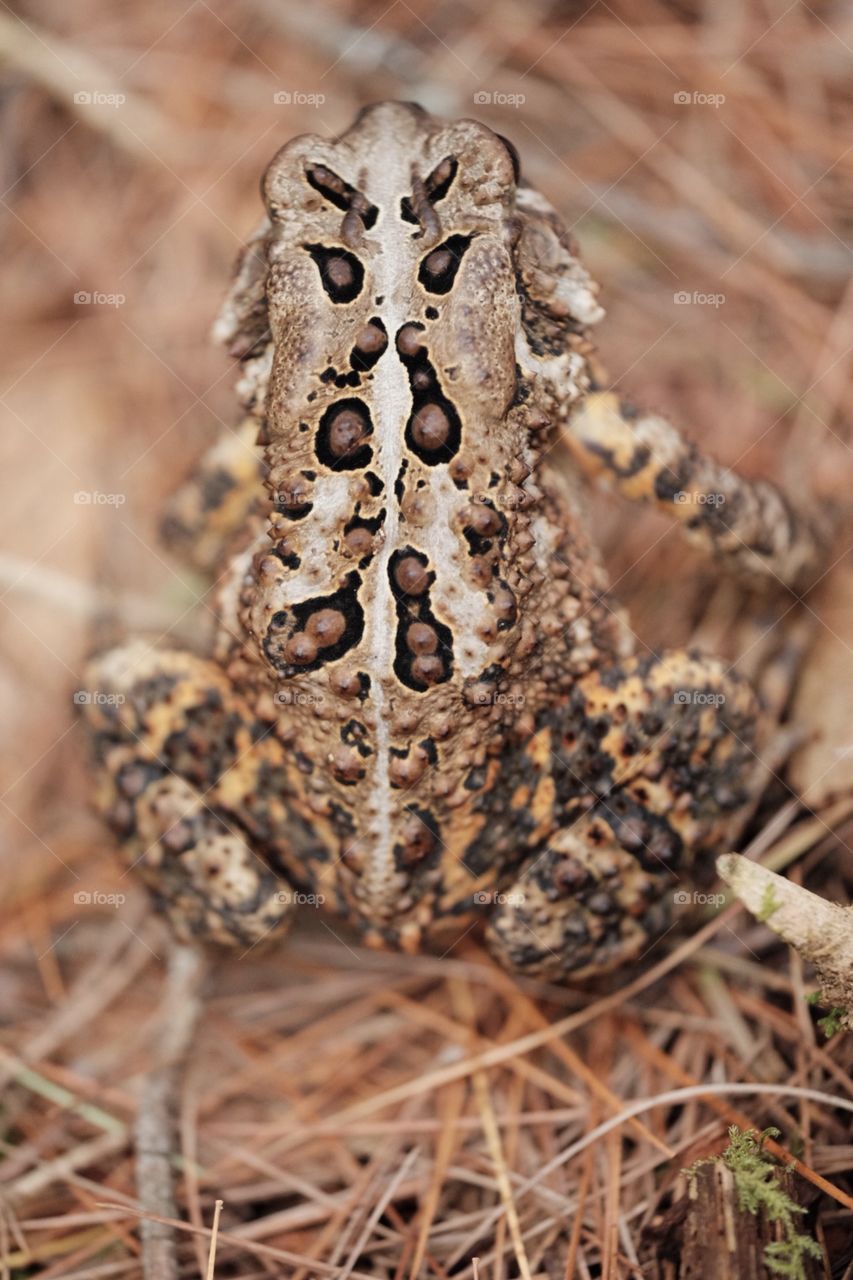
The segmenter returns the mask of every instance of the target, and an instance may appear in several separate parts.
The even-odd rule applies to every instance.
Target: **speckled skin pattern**
[[[492,951],[511,970],[556,978],[605,969],[637,955],[667,925],[675,893],[690,865],[735,839],[754,796],[762,729],[753,691],[716,661],[686,651],[638,657],[589,537],[578,493],[580,476],[599,474],[630,496],[657,501],[734,566],[798,583],[819,554],[813,534],[771,486],[750,484],[707,463],[663,420],[639,414],[600,391],[589,330],[603,314],[572,241],[543,197],[520,183],[511,146],[478,122],[442,123],[409,104],[370,107],[341,138],[299,137],[278,152],[263,180],[267,217],[245,250],[217,334],[242,364],[243,424],[216,445],[174,503],[166,525],[173,544],[220,579],[218,637],[209,658],[133,642],[94,661],[89,686],[119,697],[86,706],[99,766],[98,801],[135,865],[181,934],[248,947],[281,931],[301,900],[349,919],[372,946],[445,946],[484,915]],[[697,500],[725,482],[725,506]]]

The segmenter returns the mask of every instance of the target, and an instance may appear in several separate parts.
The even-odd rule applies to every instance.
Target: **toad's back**
[[[244,255],[219,331],[243,357],[242,396],[259,421],[274,509],[268,526],[235,565],[230,614],[239,619],[248,652],[274,682],[280,732],[295,748],[290,777],[291,809],[310,823],[314,842],[293,855],[339,899],[385,932],[400,910],[434,917],[437,895],[461,905],[492,878],[484,828],[497,811],[489,794],[510,794],[518,755],[534,740],[542,711],[566,695],[575,676],[614,646],[614,624],[597,598],[603,583],[577,520],[573,499],[542,463],[560,420],[587,387],[585,326],[600,317],[593,289],[547,203],[529,188],[518,188],[515,156],[505,141],[475,121],[445,124],[408,105],[383,104],[368,111],[339,140],[299,137],[281,149],[266,174],[264,192],[269,216]]]

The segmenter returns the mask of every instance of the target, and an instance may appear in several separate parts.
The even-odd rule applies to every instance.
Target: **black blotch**
[[[400,358],[408,373],[412,398],[412,409],[405,429],[405,442],[410,451],[429,466],[448,462],[458,452],[461,441],[461,421],[454,405],[444,394],[434,368],[429,360],[426,347],[421,346],[414,356],[406,356],[400,353]],[[419,410],[428,404],[434,404],[444,412],[448,421],[448,429],[445,442],[436,449],[426,449],[416,442],[413,435],[413,421]],[[418,381],[427,381],[427,386],[417,386]]]
[[[425,194],[433,205],[445,197],[455,179],[458,168],[458,163],[455,157],[448,156],[436,166],[424,183]],[[406,197],[401,200],[400,215],[404,221],[417,225],[418,221],[413,209],[411,197]],[[449,173],[440,181],[437,176],[439,170],[445,163],[449,163]]]
[[[399,680],[409,688],[417,692],[426,692],[431,686],[416,680],[412,674],[412,665],[416,656],[409,649],[405,638],[408,627],[415,621],[425,622],[436,631],[438,638],[437,655],[443,663],[443,671],[440,679],[434,684],[444,683],[451,678],[453,667],[453,637],[450,628],[436,618],[431,609],[429,597],[431,587],[435,580],[435,572],[429,572],[427,589],[419,596],[408,595],[402,592],[397,584],[395,575],[396,569],[401,560],[412,557],[425,567],[429,566],[428,556],[406,545],[391,556],[388,567],[389,579],[396,606],[397,618],[394,670]]]
[[[366,528],[371,534],[375,534],[383,524],[385,517],[385,510],[383,509],[374,517],[367,517],[357,514],[350,518],[343,529],[345,534],[356,528]]]
[[[364,268],[355,255],[342,248],[330,248],[317,244],[304,245],[318,267],[322,284],[327,296],[335,303],[344,304],[352,301],[360,294],[364,280]],[[329,274],[330,264],[337,259],[349,265],[352,275],[350,282],[345,284],[336,283]]]
[[[462,259],[470,244],[473,235],[457,235],[451,236],[430,251],[421,262],[418,273],[418,279],[422,286],[431,293],[442,294],[448,293],[452,287]],[[447,251],[449,255],[449,264],[443,271],[434,272],[427,266],[431,259],[443,251]]]
[[[497,626],[498,631],[505,631],[511,629],[516,623],[518,614],[517,605],[514,604],[511,617],[499,619]],[[502,579],[498,579],[497,586],[510,594],[513,594],[507,582]],[[494,592],[490,589],[487,593],[487,599],[494,604]]]
[[[415,805],[407,805],[404,810],[409,816],[417,819],[424,827],[423,836],[426,851],[419,857],[416,852],[413,858],[411,850],[407,851],[401,843],[394,844],[395,865],[399,871],[406,871],[414,864],[421,870],[425,870],[434,865],[440,858],[442,849],[440,834],[440,826],[434,814],[430,811]]]
[[[405,491],[405,485],[404,481],[405,473],[409,465],[408,459],[403,459],[397,476],[395,482],[394,490],[397,501],[401,503],[403,499]]]
[[[458,169],[458,163],[456,157],[448,156],[437,165],[426,181],[425,185],[427,193],[432,203],[436,203],[445,197],[455,179]],[[445,163],[449,163],[449,173],[440,181],[437,176],[439,170]]]
[[[357,347],[353,347],[349,357],[352,368],[360,372],[367,372],[375,365],[387,349],[387,343],[376,352],[368,353],[360,351]],[[387,336],[387,330],[382,320],[376,316],[372,316],[368,323],[379,329]]]
[[[375,535],[383,525],[386,513],[384,508],[374,517],[367,517],[359,515],[357,506],[356,514],[349,519],[344,528],[344,536],[355,529],[362,528],[366,529],[371,535]],[[372,559],[374,552],[370,552],[359,560],[358,564],[360,569],[365,569]]]
[[[676,494],[683,491],[688,485],[686,473],[678,475],[666,466],[655,476],[655,496],[659,501],[673,502]],[[648,462],[648,450],[645,450],[645,457],[641,459],[641,466]]]
[[[476,679],[476,683],[487,684],[497,687],[506,674],[504,668],[498,663],[494,663],[483,669]]]
[[[372,425],[369,408],[365,402],[357,398],[343,398],[332,403],[325,411],[320,421],[315,440],[315,452],[320,462],[335,470],[356,470],[364,467],[372,460],[373,454],[369,445],[365,443],[347,454],[338,456],[330,450],[329,440],[332,423],[341,411],[350,410],[358,413],[365,423],[367,437],[372,434]]]
[[[276,545],[266,553],[275,557],[286,567],[294,570],[300,567],[301,561],[300,557],[294,552],[286,552]],[[273,616],[276,617],[283,617],[280,613]]]
[[[365,476],[371,495],[375,497],[380,495],[384,489],[384,483],[373,471],[367,471]]]
[[[308,166],[305,174],[308,184],[339,210],[348,211],[355,196],[362,194],[324,165]],[[370,229],[375,224],[378,212],[375,206],[366,203],[360,215],[361,220],[366,229]]]
[[[127,798],[134,799],[141,795],[151,783],[160,779],[166,771],[162,763],[154,763],[135,759],[122,765],[116,773],[116,785],[121,795]]]
[[[487,773],[485,766],[476,766],[467,775],[463,783],[464,790],[475,791],[482,790],[486,783]]]
[[[636,445],[627,463],[617,462],[614,451],[605,445],[590,442],[588,446],[590,452],[601,458],[609,470],[625,480],[637,474],[647,466],[651,456],[648,446],[640,444]],[[663,501],[671,500],[674,495],[682,486],[672,471],[667,467],[657,475],[655,484],[656,496]]]
[[[313,503],[309,501],[303,502],[297,502],[290,498],[286,494],[276,493],[274,499],[274,510],[294,521],[304,519],[313,510]]]
[[[342,840],[351,839],[356,833],[357,829],[353,814],[335,801],[330,801],[329,815],[335,832]]]
[[[425,311],[425,315],[427,319],[433,320],[438,319],[439,315],[439,311],[433,306],[428,306]]]
[[[202,510],[209,511],[219,506],[227,495],[236,486],[236,480],[225,469],[218,468],[212,472],[204,476],[201,488],[201,496]]]
[[[346,745],[353,747],[364,759],[374,754],[372,750],[367,744],[368,734],[366,725],[352,718],[340,731],[341,741]]]
[[[309,598],[273,615],[262,647],[271,664],[281,676],[285,678],[317,670],[328,662],[336,661],[360,642],[364,631],[364,613],[358,594],[362,579],[355,570],[346,577],[344,586],[334,593],[326,596]],[[331,609],[342,613],[346,623],[344,631],[337,642],[319,650],[314,663],[292,664],[286,658],[284,652],[286,644],[292,635],[304,631],[309,617],[320,609]]]
[[[515,379],[511,407],[522,405],[529,399],[531,390],[520,366],[516,362],[515,369]]]
[[[473,557],[485,554],[490,550],[495,539],[504,542],[508,527],[506,518],[502,513],[497,511],[493,503],[489,500],[483,499],[480,504],[495,512],[500,521],[500,526],[495,533],[487,536],[478,533],[471,527],[463,527],[463,534],[469,546],[469,555]]]

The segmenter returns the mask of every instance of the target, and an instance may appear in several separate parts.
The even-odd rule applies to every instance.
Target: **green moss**
[[[819,1259],[822,1251],[814,1240],[796,1230],[795,1218],[806,1210],[792,1199],[781,1182],[779,1168],[766,1153],[763,1144],[767,1137],[779,1137],[779,1130],[768,1128],[760,1134],[753,1130],[742,1132],[736,1125],[729,1128],[729,1144],[720,1157],[700,1161],[685,1172],[692,1177],[700,1165],[720,1158],[733,1175],[739,1210],[753,1214],[763,1213],[768,1222],[781,1224],[785,1238],[766,1246],[764,1258],[767,1267],[773,1274],[793,1280],[806,1280],[805,1262],[808,1257]]]
[[[844,1029],[847,1010],[838,1006],[831,1006],[826,1014],[817,1020],[817,1025],[828,1039]],[[806,997],[807,1003],[811,1005],[823,1005],[823,997],[821,991],[817,990]]]
[[[765,888],[759,910],[756,914],[756,918],[762,923],[766,923],[775,912],[783,905],[781,901],[775,897],[773,883],[768,883]]]

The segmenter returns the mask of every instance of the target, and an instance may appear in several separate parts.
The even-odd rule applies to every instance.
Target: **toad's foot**
[[[247,947],[270,935],[279,934],[291,910],[293,895],[287,882],[275,872],[285,851],[279,834],[287,825],[282,796],[264,794],[263,778],[279,766],[282,747],[265,725],[257,725],[220,668],[185,651],[159,651],[139,642],[109,652],[92,663],[86,676],[92,699],[84,706],[100,767],[97,804],[121,837],[128,863],[139,871],[180,935]]]
[[[736,837],[750,811],[764,767],[757,753],[761,721],[755,695],[743,680],[727,672],[721,663],[682,650],[598,670],[578,682],[583,716],[572,716],[561,741],[555,738],[552,751],[564,794],[575,792],[566,807],[567,821],[545,847],[525,860],[516,879],[499,897],[489,924],[490,947],[508,969],[552,979],[604,971],[637,956],[667,928],[674,904],[692,899],[681,877],[702,854],[711,857]],[[570,731],[577,722],[585,726],[580,733]]]

